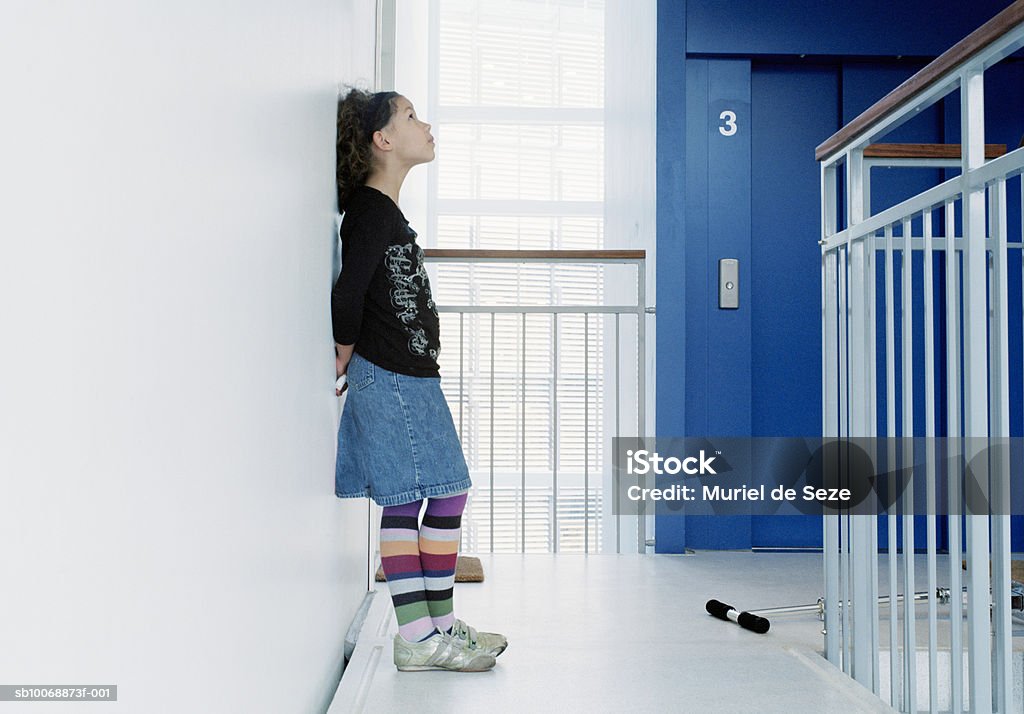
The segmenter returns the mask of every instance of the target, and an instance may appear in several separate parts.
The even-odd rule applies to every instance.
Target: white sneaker
[[[508,643],[506,637],[500,633],[480,632],[460,619],[456,618],[452,626],[452,634],[456,637],[472,646],[478,646],[484,651],[495,657],[499,656],[507,647]]]
[[[472,646],[465,641],[447,633],[438,632],[421,642],[408,642],[397,633],[394,638],[394,663],[399,671],[416,671],[443,670],[473,672],[485,671],[494,667],[496,658],[478,646]]]

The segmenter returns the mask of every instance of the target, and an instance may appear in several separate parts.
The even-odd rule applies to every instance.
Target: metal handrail
[[[485,262],[532,261],[539,260],[565,262],[616,262],[644,260],[646,256],[646,250],[551,250],[531,249],[521,250],[499,249],[451,249],[429,248],[424,251],[427,258],[451,261],[462,259]]]
[[[853,224],[848,228],[823,237],[819,243],[826,252],[854,240],[872,234],[909,216],[918,215],[940,208],[950,199],[960,196],[972,187],[981,186],[1024,173],[1024,148],[1015,150],[990,161],[981,167],[949,179],[891,207]]]
[[[878,371],[884,368],[885,434],[914,433],[916,335],[924,336],[924,422],[926,436],[936,436],[937,381],[946,381],[947,433],[969,437],[1009,436],[1007,253],[1011,245],[1006,224],[1007,182],[1024,172],[1024,148],[994,158],[984,142],[984,74],[987,69],[1024,45],[1024,0],[1016,2],[836,133],[815,151],[821,167],[822,380],[823,434],[830,436],[874,436],[878,425]],[[1009,516],[995,511],[965,516],[967,575],[960,572],[961,517],[949,518],[949,582],[954,593],[967,583],[967,638],[961,638],[962,603],[956,601],[950,619],[949,685],[952,709],[959,712],[968,688],[970,711],[1008,711],[1012,708],[1011,629],[1008,603],[1010,536]],[[826,610],[826,657],[880,696],[878,534],[872,515],[825,515],[823,528],[826,602],[850,602],[852,607]],[[889,131],[959,88],[961,139],[958,159],[950,149],[882,150],[883,157],[872,158],[868,147]],[[961,174],[871,216],[870,168],[886,161],[893,165],[955,166]],[[906,604],[901,638],[896,617],[889,613],[889,702],[904,711],[917,711],[916,621],[912,604]],[[915,555],[906,544],[897,558],[897,516],[901,514],[903,544],[915,543],[915,528],[909,491],[902,507],[888,509],[889,589],[893,599],[900,580],[905,593],[915,592]],[[936,598],[928,596],[928,702],[934,711],[938,698]],[[937,575],[936,515],[931,511],[925,520],[928,593],[934,593]],[[943,301],[946,340],[944,372],[937,374],[937,326]],[[945,294],[934,302],[934,255],[944,252]],[[925,461],[925,498],[932,504],[936,488],[935,470]],[[846,229],[839,231],[838,200],[840,170],[844,177]],[[995,495],[1008,488],[1009,473],[1000,473],[990,484]],[[951,501],[962,498],[962,492],[954,473],[947,485]],[[913,254],[920,250],[923,285],[918,289]],[[884,351],[876,350],[876,335],[884,319]],[[922,318],[917,317],[914,305],[917,292],[924,294]],[[902,390],[902,417],[897,421],[897,384]],[[878,267],[886,282],[879,302]],[[969,654],[969,671],[961,669],[962,651]],[[876,253],[884,254],[884,265],[876,266]],[[962,233],[956,234],[958,203]],[[920,236],[914,235],[913,222],[920,221]]]
[[[424,252],[428,263],[494,263],[608,263],[631,264],[637,269],[637,299],[634,305],[514,305],[491,306],[471,305],[436,305],[437,312],[460,313],[460,360],[464,354],[462,314],[491,314],[492,355],[491,376],[491,400],[494,401],[493,337],[495,315],[506,313],[522,314],[522,344],[525,351],[526,335],[526,314],[538,313],[551,314],[554,325],[554,360],[558,359],[557,327],[558,315],[568,313],[583,314],[586,322],[591,314],[614,314],[616,325],[616,433],[618,437],[619,392],[618,387],[618,351],[619,315],[632,314],[637,316],[638,363],[637,425],[638,433],[643,435],[646,414],[645,343],[645,315],[654,313],[655,308],[646,305],[646,250],[512,250],[427,248]],[[637,553],[647,553],[648,516],[641,503],[637,532]],[[554,507],[554,550],[558,553],[558,484],[557,456],[552,476]],[[524,454],[521,497],[522,541],[525,550],[525,458]],[[491,444],[491,541],[493,550],[494,448]],[[589,511],[584,518],[584,550],[589,553]],[[584,457],[584,493],[589,493],[589,457]],[[616,514],[616,553],[620,550],[621,515]],[[464,370],[460,361],[460,400],[464,391],[463,378]],[[556,416],[554,442],[557,451],[557,420]],[[585,380],[589,380],[589,369],[585,367]],[[522,397],[524,402],[523,415],[525,420],[525,388]],[[589,448],[589,437],[585,437],[585,448]],[[589,409],[589,400],[585,397],[585,409]],[[585,331],[585,339],[589,341],[589,330]],[[588,360],[589,347],[583,351]],[[492,423],[491,436],[493,441],[494,430]]]
[[[984,69],[1016,51],[1022,46],[1019,31],[1024,23],[1024,0],[1016,1],[941,55],[862,113],[817,147],[815,151],[816,160],[832,163],[842,156],[848,146],[868,146],[877,137],[890,130],[955,89],[959,75],[965,68],[976,66],[981,60],[980,69]]]

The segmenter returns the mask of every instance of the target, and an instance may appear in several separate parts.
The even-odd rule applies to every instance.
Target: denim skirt
[[[453,494],[468,490],[472,485],[467,466],[450,410],[441,389],[439,377],[418,377],[388,371],[354,352],[347,368],[348,388],[339,426],[336,465],[336,496],[341,498],[370,497],[380,506],[398,505],[430,497]]]

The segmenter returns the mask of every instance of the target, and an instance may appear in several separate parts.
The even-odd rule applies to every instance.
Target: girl
[[[472,484],[451,414],[440,387],[437,359],[440,352],[438,318],[417,236],[399,208],[399,191],[410,168],[434,159],[435,151],[430,125],[418,119],[410,100],[394,92],[369,93],[353,88],[339,103],[337,126],[337,184],[341,211],[342,269],[331,295],[337,374],[347,380],[335,393],[348,392],[339,427],[335,493],[340,498],[369,497],[384,507],[380,527],[381,560],[400,628],[394,639],[394,663],[401,671],[439,670],[488,671],[508,643],[501,634],[479,632],[454,616],[452,596],[463,509]],[[421,524],[418,518],[425,498],[428,504]]]

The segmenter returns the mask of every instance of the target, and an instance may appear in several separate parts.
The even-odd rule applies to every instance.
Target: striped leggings
[[[460,542],[461,518],[468,494],[462,493],[451,496],[428,498],[426,510],[421,524],[417,521],[424,500],[384,508],[381,519],[380,538],[381,563],[394,604],[400,635],[408,642],[420,641],[433,634],[435,630],[446,631],[454,624],[453,591],[456,561]]]

